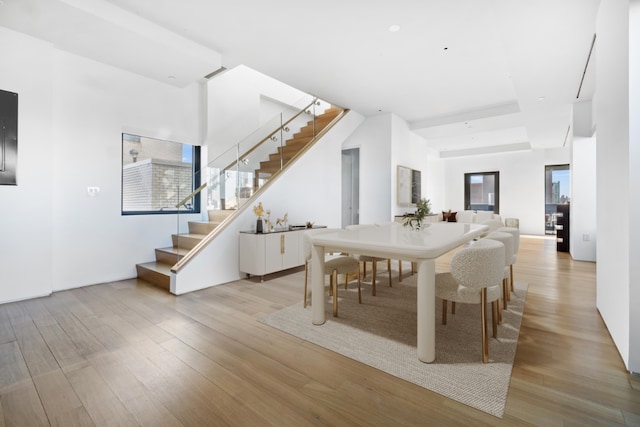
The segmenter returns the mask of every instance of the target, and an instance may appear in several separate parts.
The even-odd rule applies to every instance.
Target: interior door
[[[359,148],[346,149],[342,151],[342,227],[355,224],[359,224]]]

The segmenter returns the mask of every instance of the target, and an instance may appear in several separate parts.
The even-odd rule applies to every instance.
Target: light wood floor
[[[302,272],[269,278],[264,282],[245,280],[178,297],[134,279],[55,293],[50,297],[0,305],[0,426],[75,425],[164,425],[217,426],[272,425],[285,426],[330,425],[398,426],[403,425],[532,425],[541,426],[640,425],[640,381],[629,376],[595,307],[595,264],[572,261],[568,254],[556,253],[553,240],[523,237],[515,271],[517,280],[530,283],[504,419],[498,419],[256,322],[256,318],[302,300]],[[371,297],[366,285],[363,298]],[[446,258],[437,263],[445,268]]]

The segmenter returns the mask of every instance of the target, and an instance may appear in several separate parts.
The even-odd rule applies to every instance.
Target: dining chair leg
[[[497,302],[498,318],[498,323],[501,324],[502,324],[502,309],[501,298],[498,298]]]
[[[507,287],[508,285],[507,280],[509,279],[504,278],[503,281],[503,306],[504,310],[507,310],[508,309],[507,304],[507,299],[508,299],[507,295],[508,291]]]
[[[447,321],[447,300],[442,299],[442,324],[445,325],[446,325]],[[455,304],[455,303],[456,302],[452,303]]]
[[[487,333],[486,310],[486,295],[487,297],[486,287],[481,290],[481,316],[482,338],[482,353],[483,363],[487,363],[489,358],[488,357],[488,340]]]
[[[358,272],[357,282],[358,296],[359,304],[361,304],[361,283],[359,271]]]
[[[331,276],[331,284],[330,284],[333,289],[333,316],[336,317],[338,316],[338,302],[337,293],[338,295],[337,288],[337,271],[333,269]]]
[[[513,268],[513,264],[510,265],[510,270],[511,292],[514,292],[514,277]]]
[[[308,261],[305,261],[305,266],[304,285],[304,300],[303,307],[306,308],[307,304],[307,290],[308,270]]]
[[[387,265],[389,280],[389,287],[392,287],[392,283],[391,266],[391,260],[389,259],[387,259]]]
[[[496,301],[492,301],[491,306],[492,304],[492,317],[493,337],[497,339],[497,320],[498,310],[497,306],[499,301],[497,299]]]
[[[376,296],[376,273],[377,271],[376,260],[372,261],[372,296]]]
[[[398,262],[399,278],[398,282],[401,283],[402,281],[402,260],[398,260]]]

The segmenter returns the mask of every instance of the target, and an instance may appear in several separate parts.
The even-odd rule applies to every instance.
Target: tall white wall
[[[343,144],[343,149],[352,148],[360,148],[360,206],[359,219],[361,224],[385,222],[391,221],[392,217],[390,202],[392,198],[391,144],[392,138],[392,115],[386,114],[367,118],[362,124]],[[339,168],[335,173],[339,174]]]
[[[637,55],[637,50],[633,52],[629,48],[638,46],[636,42],[630,44],[630,39],[638,38],[637,2],[632,2],[633,32],[629,32],[630,4],[628,0],[602,0],[597,19],[597,53],[596,58],[597,74],[596,120],[598,130],[596,147],[597,177],[597,264],[597,306],[618,349],[625,364],[631,371],[640,371],[640,351],[630,357],[630,342],[634,341],[637,351],[638,321],[632,326],[631,312],[637,311],[640,267],[637,262],[632,263],[631,259],[638,260],[638,248],[630,243],[640,238],[636,221],[630,221],[630,214],[638,215],[637,200],[631,201],[631,195],[637,195],[640,183],[632,169],[638,169],[637,140],[630,144],[630,134],[637,138],[637,124],[630,128],[630,104],[637,108],[637,98],[630,103],[630,65],[634,65],[635,79],[638,74],[637,59],[630,63],[629,59]],[[615,211],[615,220],[611,219]]]
[[[0,70],[0,89],[18,93],[18,147],[17,186],[0,186],[0,198],[2,206],[0,213],[0,303],[49,294],[53,287],[52,273],[53,267],[52,235],[50,231],[54,225],[52,214],[53,163],[51,159],[55,151],[52,141],[52,77],[51,72],[52,50],[50,45],[0,27],[0,50],[4,56]]]
[[[629,123],[629,131],[630,207],[630,218],[640,218],[640,120],[636,119],[640,116],[640,82],[638,76],[640,76],[640,58],[638,54],[640,50],[640,0],[631,0],[629,11],[629,76],[633,76],[629,82],[629,117],[633,118]],[[636,261],[630,265],[629,308],[630,313],[629,326],[630,330],[629,361],[629,370],[640,374],[640,309],[640,267]],[[630,221],[630,260],[640,260],[640,221]]]
[[[574,137],[572,145],[571,178],[570,235],[570,251],[573,259],[583,261],[596,261],[596,194],[594,190],[596,186],[596,137]]]
[[[391,208],[393,215],[402,215],[407,212],[413,212],[416,208],[412,206],[400,206],[397,202],[397,165],[404,166],[421,172],[421,197],[431,201],[432,205],[435,201],[434,196],[429,190],[429,185],[433,171],[430,170],[429,159],[430,154],[424,139],[411,131],[406,121],[392,114],[392,143],[391,172],[392,182],[391,189],[392,191]]]
[[[135,277],[135,263],[154,260],[154,247],[170,246],[170,234],[177,229],[176,216],[122,216],[120,210],[121,132],[127,131],[149,136],[191,143],[198,140],[198,87],[179,89],[57,50],[53,46],[0,27],[0,47],[3,53],[3,65],[0,69],[1,88],[19,93],[18,187],[0,186],[0,195],[3,205],[0,223],[0,269],[3,273],[0,285],[0,302],[29,298],[57,290]],[[88,197],[87,186],[100,187],[97,197]]]

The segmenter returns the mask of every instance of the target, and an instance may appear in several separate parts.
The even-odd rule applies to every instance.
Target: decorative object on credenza
[[[305,225],[307,226],[305,227],[309,229],[313,227],[314,222],[307,221]]]
[[[262,217],[264,214],[264,209],[261,202],[259,202],[258,205],[254,205],[253,210],[254,213],[257,217],[256,229],[256,233],[263,233],[263,221]]]
[[[268,233],[272,231],[272,226],[270,222],[270,216],[271,212],[270,210],[266,210],[267,217],[264,226],[265,224],[265,232]]]
[[[288,213],[285,213],[283,217],[284,218],[277,218],[276,221],[276,227],[278,227],[278,226],[282,229],[286,229],[287,227],[288,217]]]
[[[17,185],[17,143],[18,121],[18,94],[16,93],[0,90],[0,185]]]
[[[404,218],[403,225],[406,227],[410,227],[413,229],[418,230],[422,229],[424,218],[431,213],[431,203],[429,199],[421,198],[416,204],[416,211],[413,213],[405,213]]]

